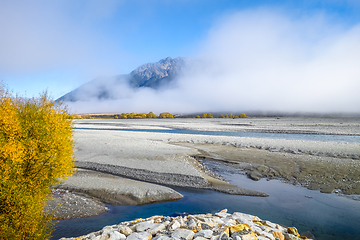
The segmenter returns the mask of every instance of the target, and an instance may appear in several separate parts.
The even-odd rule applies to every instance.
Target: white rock
[[[179,222],[181,227],[186,227],[186,222],[184,221],[187,221],[183,218],[178,219]]]
[[[120,228],[120,233],[125,234],[123,235],[127,236],[131,235],[133,231],[128,227],[126,226]]]
[[[218,212],[220,213],[215,213],[215,216],[217,216],[221,218],[225,218],[229,216],[231,216],[231,214],[222,212]]]
[[[150,240],[152,238],[152,234],[147,232],[135,232],[133,233],[126,238],[126,240]]]
[[[104,227],[101,231],[101,233],[102,231],[101,236],[107,236],[112,232],[115,230],[111,227],[113,226],[108,226]]]
[[[96,237],[95,233],[91,233],[85,236],[88,240],[89,239],[92,240],[96,238]]]
[[[135,225],[135,228],[137,232],[142,232],[147,230],[153,227],[154,224],[146,221],[147,222],[142,222]]]
[[[177,220],[173,220],[168,226],[168,229],[171,231],[173,231],[181,226],[179,222]]]
[[[122,240],[126,239],[126,236],[117,231],[112,231],[114,232],[111,232],[109,237],[108,240]]]
[[[229,236],[224,232],[222,232],[219,237],[218,239],[221,240],[228,240],[229,238]]]
[[[277,229],[278,225],[278,224],[273,223],[269,221],[264,221],[264,225],[266,225],[273,229]]]
[[[199,237],[195,237],[194,240],[208,240],[208,239],[201,236],[197,236]]]
[[[166,226],[162,223],[155,223],[157,224],[153,224],[151,228],[147,231],[149,232],[153,235],[156,235],[157,233],[166,229]]]
[[[268,240],[270,239],[263,236],[257,236],[257,239],[260,240]]]
[[[192,240],[194,236],[194,232],[190,230],[186,229],[177,228],[171,235],[172,238],[176,238],[183,239]]]
[[[197,229],[197,223],[194,219],[190,219],[187,223],[187,227],[190,229]]]
[[[232,218],[237,220],[240,223],[247,223],[252,222],[253,219],[254,221],[254,216],[252,215],[242,213],[238,212],[236,212],[232,214]]]
[[[267,232],[265,231],[260,227],[258,226],[251,226],[251,228],[256,234],[261,235],[262,232]]]
[[[262,231],[270,232],[273,231],[279,231],[277,228],[276,230],[264,225],[263,226],[259,226],[259,229],[260,227]]]
[[[226,227],[235,226],[237,224],[236,220],[232,219],[228,219],[224,220],[224,221],[222,225],[222,227]]]
[[[274,240],[275,238],[273,234],[269,232],[264,231],[260,233],[259,236],[266,237],[268,239]]]
[[[209,223],[217,223],[221,225],[225,222],[220,218],[216,216],[216,217],[211,218]]]
[[[158,236],[154,238],[151,239],[153,240],[171,240],[171,238],[167,236],[163,235],[164,236]]]
[[[294,235],[287,233],[285,233],[283,234],[286,240],[300,240],[302,239]]]
[[[202,230],[196,233],[195,233],[194,237],[196,238],[199,237],[203,237],[208,239],[212,239],[211,238],[213,235],[213,231],[209,229],[207,230]]]
[[[233,240],[242,240],[240,236],[239,235],[235,235],[233,238]]]

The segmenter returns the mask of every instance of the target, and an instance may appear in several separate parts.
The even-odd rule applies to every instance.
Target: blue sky
[[[289,45],[302,40],[301,46],[305,46],[304,58],[317,54],[314,50],[318,42],[326,43],[348,34],[360,24],[360,1],[354,0],[235,0],[119,0],[62,0],[42,1],[0,0],[0,79],[15,92],[30,97],[47,90],[55,99],[98,76],[128,73],[140,65],[149,62],[154,62],[169,56],[174,58],[179,56],[196,58],[201,57],[216,57],[211,50],[218,49],[217,44],[225,43],[216,35],[220,33],[226,38],[229,31],[224,30],[231,26],[234,31],[241,32],[247,25],[231,23],[238,21],[247,22],[255,30],[246,33],[251,34],[257,31],[265,31],[265,27],[257,30],[257,24],[265,24],[268,16],[273,25],[268,27],[303,28],[295,39],[296,30],[278,31]],[[357,50],[360,43],[356,30],[352,42]],[[282,25],[281,18],[290,23]],[[226,44],[236,44],[235,40]],[[281,16],[278,20],[274,20],[277,15]],[[238,36],[229,34],[229,38]],[[307,23],[300,27],[302,21]],[[242,14],[246,17],[235,17]],[[359,99],[351,99],[352,103]],[[261,56],[261,52],[254,55]],[[220,55],[225,59],[227,55]],[[357,111],[354,107],[351,111]],[[343,91],[346,94],[346,87]]]

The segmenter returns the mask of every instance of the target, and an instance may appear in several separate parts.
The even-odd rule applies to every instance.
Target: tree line
[[[234,118],[232,119],[239,118],[248,118],[248,116],[244,113],[242,113],[238,115],[234,115],[230,113],[231,114],[224,114],[226,115],[221,114],[217,117],[220,118]],[[201,116],[199,115],[196,116],[196,118],[214,118],[213,114],[209,113],[203,113]]]
[[[117,119],[136,119],[153,118],[174,118],[174,116],[170,113],[168,112],[160,113],[158,116],[152,112],[148,112],[150,113],[123,113],[119,115],[115,115],[114,118]]]
[[[109,119],[113,118],[118,119],[136,119],[157,118],[175,118],[175,115],[172,114],[168,112],[164,112],[157,115],[152,112],[146,113],[137,113],[131,112],[133,113],[126,113],[107,115],[79,115],[75,114],[70,116],[74,119],[95,119],[93,118]],[[240,115],[226,114],[222,114],[215,116],[211,113],[204,113],[200,115],[198,115],[194,118],[234,118],[232,119],[239,118],[248,118],[248,116],[244,113],[238,114]],[[190,118],[192,117],[188,117],[178,116],[180,118]]]

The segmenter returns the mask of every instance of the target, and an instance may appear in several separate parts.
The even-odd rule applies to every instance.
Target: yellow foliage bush
[[[209,113],[206,113],[202,114],[201,118],[213,118],[213,114]]]
[[[44,206],[51,193],[51,186],[72,174],[74,165],[73,144],[73,124],[71,119],[64,108],[60,106],[54,104],[45,93],[39,99],[25,99],[13,96],[0,84],[0,239],[49,239],[51,232],[51,214],[44,212]]]
[[[171,113],[165,112],[164,113],[160,113],[159,118],[174,118],[174,117]]]
[[[153,112],[149,112],[146,116],[148,118],[157,118],[157,117]]]

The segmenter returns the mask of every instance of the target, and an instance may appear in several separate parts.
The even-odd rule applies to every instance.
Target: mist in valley
[[[234,13],[219,20],[200,44],[193,62],[183,73],[169,85],[159,89],[145,88],[134,88],[125,82],[106,77],[108,91],[112,96],[112,100],[91,99],[86,101],[68,102],[70,110],[75,113],[120,112],[147,112],[152,111],[156,113],[167,111],[178,113],[231,111],[236,112],[264,112],[313,113],[360,113],[360,67],[360,25],[350,27],[343,23],[333,21],[330,16],[320,13],[293,18],[283,10],[261,8],[254,10],[248,10]],[[87,94],[103,90],[95,85],[95,89],[88,89]]]

